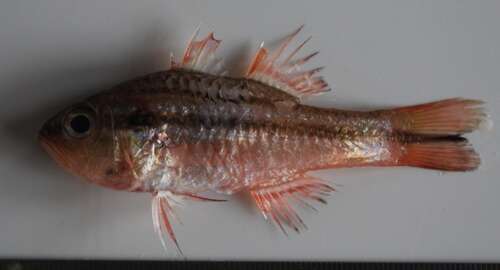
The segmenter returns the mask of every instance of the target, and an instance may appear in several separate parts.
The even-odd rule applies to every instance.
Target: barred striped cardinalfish
[[[63,110],[45,123],[39,134],[41,144],[57,163],[70,172],[98,185],[119,190],[151,193],[154,227],[164,247],[170,242],[181,252],[171,223],[175,208],[185,199],[201,201],[222,201],[206,197],[202,193],[213,192],[222,194],[249,193],[261,213],[284,232],[291,230],[299,232],[307,228],[296,209],[298,204],[309,206],[315,201],[325,203],[325,198],[336,189],[326,181],[312,176],[307,172],[320,169],[369,166],[409,166],[449,171],[472,171],[480,165],[480,158],[462,135],[476,130],[486,117],[480,100],[454,98],[419,105],[363,112],[309,106],[301,103],[303,98],[329,91],[328,85],[320,75],[321,68],[307,69],[302,67],[318,53],[302,55],[301,51],[309,39],[290,48],[302,26],[285,38],[279,47],[271,51],[261,46],[249,65],[246,73],[240,77],[226,77],[221,61],[215,54],[221,41],[214,38],[213,32],[203,39],[197,39],[198,30],[191,39],[180,61],[170,58],[171,69],[150,74],[125,82]]]

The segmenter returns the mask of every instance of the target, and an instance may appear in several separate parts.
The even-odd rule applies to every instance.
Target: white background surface
[[[168,1],[84,1],[1,1],[0,9],[0,257],[166,258],[151,224],[149,195],[111,191],[87,184],[63,172],[42,152],[35,139],[37,131],[43,121],[62,107],[126,79],[167,67],[169,51],[180,54],[188,37],[201,21],[205,31],[216,30],[216,37],[223,39],[221,54],[225,56],[233,75],[242,70],[261,41],[275,41],[301,24],[306,24],[303,38],[312,33],[313,39],[308,48],[322,50],[315,63],[327,66],[324,76],[337,87],[333,94],[312,100],[316,104],[349,108],[373,108],[417,103],[458,96],[484,99],[495,122],[500,112],[500,1]],[[468,135],[482,156],[483,164],[479,170],[471,173],[444,173],[411,168],[378,168],[326,171],[317,173],[343,186],[318,214],[304,213],[310,231],[287,238],[264,220],[247,200],[235,198],[226,203],[191,203],[181,213],[184,226],[176,225],[177,236],[187,257],[193,259],[421,260],[500,260],[500,212],[499,141],[498,130]]]

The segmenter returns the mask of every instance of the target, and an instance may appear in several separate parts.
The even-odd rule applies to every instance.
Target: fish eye
[[[72,137],[81,138],[85,137],[90,134],[90,132],[93,126],[93,122],[91,118],[88,114],[84,113],[71,113],[73,114],[69,114],[65,122],[65,128],[67,133]]]

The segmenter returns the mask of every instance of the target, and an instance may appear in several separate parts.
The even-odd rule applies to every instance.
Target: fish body
[[[120,187],[124,189],[136,188],[141,191],[170,190],[192,192],[215,191],[229,194],[269,180],[285,182],[295,175],[322,168],[391,164],[397,159],[398,153],[393,148],[398,138],[392,136],[390,121],[379,113],[366,113],[317,108],[300,104],[296,97],[251,79],[237,79],[181,70],[175,70],[155,73],[129,82],[87,100],[97,108],[112,124],[105,128],[106,137],[112,138],[114,147],[110,153],[117,152],[115,163],[101,174],[111,175],[111,171],[121,174],[120,165],[123,160],[135,161],[129,167],[125,166],[126,174],[132,171],[134,181]]]
[[[479,158],[461,134],[475,130],[484,118],[480,101],[456,98],[421,105],[365,112],[313,107],[301,103],[301,97],[326,91],[328,86],[317,74],[320,69],[301,71],[300,67],[315,54],[296,59],[295,54],[303,47],[304,42],[283,61],[278,60],[297,32],[290,35],[276,53],[270,55],[264,47],[258,51],[246,75],[240,78],[229,77],[213,71],[218,63],[213,56],[219,42],[211,35],[201,41],[191,40],[180,63],[172,62],[172,68],[133,79],[89,98],[64,110],[48,121],[40,132],[40,142],[59,164],[71,172],[92,182],[109,188],[153,194],[153,221],[162,241],[164,232],[177,244],[169,218],[177,201],[181,198],[208,201],[218,201],[200,195],[208,191],[225,194],[248,191],[265,217],[272,219],[284,232],[286,227],[299,231],[306,227],[292,206],[292,199],[308,205],[307,200],[325,202],[324,197],[335,189],[325,181],[308,175],[313,170],[343,167],[372,166],[412,166],[455,171],[474,170],[479,164]]]

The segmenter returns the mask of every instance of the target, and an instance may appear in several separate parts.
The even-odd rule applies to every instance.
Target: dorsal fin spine
[[[310,41],[311,37],[309,37],[298,45],[285,59],[280,61],[280,59],[286,49],[302,29],[302,25],[296,30],[288,35],[274,53],[270,53],[267,49],[263,47],[263,42],[255,55],[247,70],[246,77],[257,80],[272,86],[276,87],[293,95],[300,97],[321,93],[329,90],[328,85],[323,78],[317,75],[324,67],[315,68],[301,72],[301,67],[320,52],[316,51],[300,58],[295,58],[299,51]]]
[[[215,56],[217,48],[222,41],[215,38],[213,32],[211,32],[204,38],[200,40],[196,40],[201,28],[198,27],[191,37],[187,45],[180,63],[177,63],[171,54],[170,62],[171,68],[176,68],[210,73],[216,75],[221,75],[222,71],[221,60]]]

